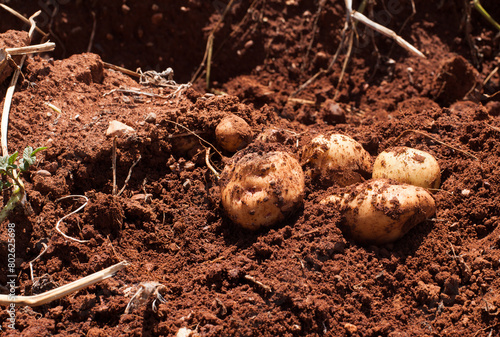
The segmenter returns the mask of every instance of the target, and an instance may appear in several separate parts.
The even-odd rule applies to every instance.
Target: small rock
[[[41,169],[36,172],[35,171],[35,175],[45,177],[50,177],[52,175],[49,171]]]
[[[109,126],[106,132],[106,136],[118,136],[130,133],[135,131],[133,128],[121,122],[114,120],[109,123]]]
[[[323,120],[328,124],[333,125],[346,122],[346,117],[344,109],[336,102],[332,100],[328,100],[323,103],[321,112]]]
[[[121,8],[121,9],[124,14],[128,14],[126,13],[130,12],[130,7],[125,4],[123,4]]]
[[[196,337],[200,335],[197,332],[185,327],[181,328],[180,328],[176,334],[176,337]]]
[[[184,164],[184,168],[186,171],[190,171],[194,170],[195,166],[194,162],[188,161]]]
[[[353,324],[349,323],[345,323],[347,324],[344,324],[344,327],[348,333],[352,335],[353,333],[354,335],[357,331],[357,327]]]
[[[150,113],[145,117],[145,121],[148,123],[149,123],[153,124],[157,122],[156,121],[157,115],[154,113]]]
[[[151,198],[152,196],[152,194],[136,194],[131,197],[131,200],[140,201],[144,201],[148,199],[146,198]]]

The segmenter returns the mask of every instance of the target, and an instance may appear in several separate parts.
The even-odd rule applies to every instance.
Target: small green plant
[[[23,150],[22,158],[18,160],[19,154],[17,151],[13,154],[0,157],[0,174],[8,177],[11,181],[0,181],[0,189],[13,187],[12,194],[8,201],[0,212],[0,222],[2,222],[15,207],[20,202],[23,206],[26,202],[26,194],[24,184],[20,178],[20,174],[29,170],[30,166],[36,162],[36,154],[47,147],[41,147],[33,149],[30,145]]]

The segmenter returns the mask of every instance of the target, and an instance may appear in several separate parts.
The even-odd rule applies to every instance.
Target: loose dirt
[[[174,336],[183,326],[205,336],[494,336],[500,332],[500,112],[498,72],[487,78],[499,66],[499,41],[491,25],[473,9],[468,19],[464,1],[417,1],[414,17],[410,2],[381,1],[365,13],[394,30],[426,54],[426,60],[415,57],[380,35],[371,36],[359,23],[359,43],[355,45],[342,83],[338,85],[345,49],[330,73],[320,77],[290,101],[289,97],[319,69],[327,67],[338,45],[345,18],[344,1],[255,0],[235,1],[215,35],[210,83],[212,94],[205,94],[205,75],[175,94],[168,88],[139,84],[137,79],[106,68],[102,61],[134,69],[162,71],[172,66],[177,83],[188,83],[202,60],[208,35],[221,17],[225,1],[142,1],[72,2],[59,0],[50,4],[4,1],[28,17],[41,7],[40,28],[50,32],[58,47],[51,55],[28,57],[16,90],[9,119],[8,144],[9,154],[29,146],[47,146],[30,172],[23,176],[33,214],[27,215],[19,208],[0,227],[0,291],[7,294],[7,222],[16,224],[17,294],[32,295],[63,285],[126,259],[132,264],[112,278],[41,307],[17,307],[15,332],[8,327],[8,311],[0,311],[1,336]],[[317,202],[337,188],[319,180],[307,180],[304,204],[278,226],[253,232],[234,226],[221,209],[219,183],[205,161],[207,142],[215,145],[210,154],[213,165],[220,173],[231,154],[218,148],[214,132],[219,120],[231,113],[247,120],[256,136],[265,128],[275,128],[270,138],[298,158],[304,145],[319,133],[338,132],[354,137],[373,156],[392,146],[409,146],[434,154],[442,169],[441,188],[434,192],[438,213],[395,243],[382,246],[361,246],[343,234],[340,213]],[[117,139],[117,187],[119,191],[131,173],[122,194],[113,196],[112,138],[104,135],[111,120],[123,122],[136,130]],[[0,46],[25,43],[25,36],[6,30],[27,28],[18,20],[2,10]],[[55,229],[56,221],[81,205],[81,199],[56,200],[69,194],[86,196],[90,201],[83,211],[66,219],[61,226],[65,234],[88,242],[80,243],[66,239]],[[148,282],[160,283],[159,296],[150,296],[125,311],[137,289]],[[481,3],[498,22],[500,8],[494,0]],[[49,248],[33,265],[33,279],[29,263],[43,251],[45,243]],[[0,97],[4,98],[10,77],[0,85]],[[125,88],[156,95],[122,92]],[[61,114],[51,109],[47,102],[61,109]],[[95,38],[90,41],[95,18]]]

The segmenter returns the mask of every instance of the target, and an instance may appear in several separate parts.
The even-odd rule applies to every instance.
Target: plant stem
[[[7,203],[2,209],[0,212],[0,223],[4,221],[8,216],[11,211],[13,211],[16,206],[18,202],[22,201],[24,196],[24,188],[19,188],[17,185],[14,189],[12,194]]]
[[[474,6],[478,12],[492,24],[496,29],[500,31],[500,24],[496,22],[482,6],[479,1],[480,0],[474,0],[473,2]]]

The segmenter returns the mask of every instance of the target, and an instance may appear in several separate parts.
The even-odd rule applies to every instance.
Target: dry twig
[[[204,56],[200,65],[194,74],[190,83],[194,83],[197,79],[201,71],[205,67],[206,69],[206,81],[207,91],[211,85],[209,83],[212,57],[214,36],[217,31],[219,27],[222,23],[227,13],[233,4],[234,0],[230,0],[226,6],[219,20],[211,31],[207,40],[207,42]]]
[[[117,193],[118,196],[122,194],[126,187],[131,177],[131,176],[133,169],[138,163],[141,159],[142,158],[140,154],[138,158],[138,159],[132,164],[129,170],[128,174],[126,178],[123,186],[121,190]]]
[[[0,7],[4,8],[4,9],[12,14],[24,22],[31,25],[31,24],[30,20],[25,18],[23,15],[11,8],[4,4],[0,4]],[[39,28],[37,27],[34,28],[38,31],[38,32],[44,36],[44,38],[48,36],[48,33],[46,33]]]
[[[256,279],[255,277],[249,275],[245,275],[244,278],[254,284],[257,285],[263,289],[267,292],[270,293],[272,292],[272,288],[268,286],[257,280]]]
[[[405,135],[412,132],[423,136],[433,140],[433,141],[438,142],[437,143],[452,149],[458,152],[462,153],[475,159],[475,160],[479,160],[478,157],[477,157],[470,153],[443,142],[432,136],[424,132],[417,130],[410,129],[402,132],[391,144],[395,144]]]
[[[54,301],[79,290],[90,286],[96,283],[111,277],[120,270],[129,265],[128,261],[123,261],[110,267],[73,282],[41,294],[30,296],[15,296],[0,294],[0,305],[10,305],[11,303],[18,306],[22,305],[39,306]]]

